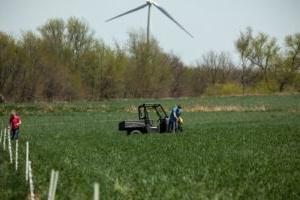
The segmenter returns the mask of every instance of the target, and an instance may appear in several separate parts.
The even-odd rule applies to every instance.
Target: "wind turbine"
[[[136,8],[132,9],[128,11],[118,15],[107,20],[105,21],[107,22],[111,21],[115,19],[123,16],[134,12],[144,8],[148,6],[148,12],[147,29],[147,43],[149,43],[150,31],[150,27],[151,9],[153,5],[155,7],[178,26],[191,37],[193,38],[193,35],[190,33],[178,22],[163,8],[157,4],[157,3],[152,0],[146,0],[146,3]]]

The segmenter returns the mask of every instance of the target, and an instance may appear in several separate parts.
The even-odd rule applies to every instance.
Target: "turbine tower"
[[[157,3],[152,0],[146,0],[146,3],[136,8],[132,9],[128,11],[118,15],[107,20],[105,21],[107,22],[111,21],[115,19],[131,13],[135,12],[148,6],[148,12],[147,29],[147,43],[149,43],[150,32],[151,14],[151,9],[153,5],[155,7],[178,26],[191,37],[193,38],[193,35],[190,33],[178,22],[163,8],[157,4]]]

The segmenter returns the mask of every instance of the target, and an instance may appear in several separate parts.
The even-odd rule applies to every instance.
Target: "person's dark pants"
[[[18,138],[19,133],[19,129],[11,129],[11,140],[17,140]]]
[[[170,120],[168,126],[168,131],[171,132],[176,132],[177,130],[177,121],[175,120]]]

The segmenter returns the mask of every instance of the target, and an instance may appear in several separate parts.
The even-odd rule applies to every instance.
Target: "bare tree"
[[[218,54],[213,51],[211,51],[206,54],[202,56],[202,60],[196,64],[198,67],[203,69],[202,71],[207,74],[209,83],[213,85],[217,83],[226,83],[230,78],[230,74],[232,73],[234,66],[232,60],[231,62],[230,54],[225,52],[222,52]]]
[[[207,73],[209,82],[213,85],[214,85],[217,83],[218,67],[219,67],[217,61],[218,55],[213,51],[211,51],[206,54],[202,56],[202,62],[198,62],[198,67],[203,68],[206,73]]]
[[[231,57],[229,53],[227,52],[221,52],[218,56],[218,63],[220,74],[220,83],[223,84],[231,80],[231,75],[234,69],[234,65],[231,59]]]

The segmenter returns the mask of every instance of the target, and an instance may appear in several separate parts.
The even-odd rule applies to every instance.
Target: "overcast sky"
[[[191,33],[196,37],[193,39],[188,36],[172,22],[156,9],[153,9],[151,30],[163,49],[167,52],[172,52],[182,58],[186,64],[192,64],[201,57],[203,53],[213,50],[218,52],[223,51],[228,51],[235,57],[236,52],[234,46],[234,42],[238,37],[240,32],[251,26],[255,32],[264,32],[278,39],[279,43],[283,44],[283,39],[286,35],[300,32],[300,0],[185,0],[159,0],[158,3],[164,8]],[[95,32],[97,38],[101,38],[108,44],[112,45],[116,41],[124,44],[128,37],[127,33],[133,30],[146,29],[147,9],[144,9],[111,22],[105,23],[106,19],[143,4],[145,0],[0,0],[0,30],[18,37],[22,31],[35,30],[50,18],[61,18],[66,19],[71,16],[75,16],[86,21]]]

